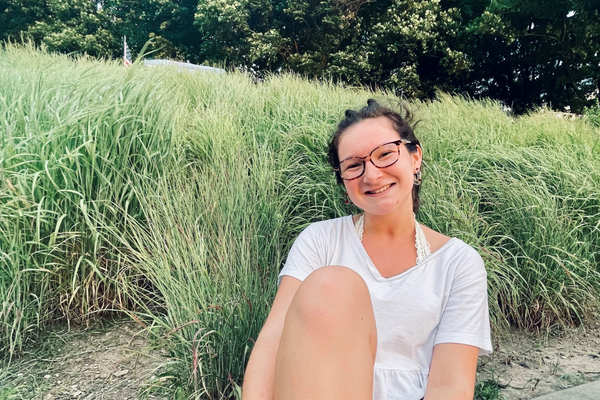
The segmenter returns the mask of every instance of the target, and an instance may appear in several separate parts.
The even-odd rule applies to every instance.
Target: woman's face
[[[414,180],[414,175],[421,164],[421,154],[420,147],[416,153],[409,153],[405,144],[401,144],[399,160],[394,164],[384,168],[377,168],[367,159],[365,163],[365,169],[363,175],[353,180],[343,180],[349,197],[354,204],[366,212],[377,215],[386,215],[396,210],[400,207],[408,207],[412,212],[412,191]],[[391,122],[385,117],[377,117],[364,120],[350,127],[343,133],[338,146],[338,155],[340,160],[352,157],[361,157],[368,156],[373,150],[383,144],[397,140],[401,137],[394,129]]]

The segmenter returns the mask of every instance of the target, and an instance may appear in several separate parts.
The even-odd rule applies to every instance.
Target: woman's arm
[[[297,290],[301,283],[298,279],[288,276],[284,276],[281,281],[279,288],[269,315],[261,331],[251,354],[245,373],[242,391],[242,400],[272,400],[274,383],[275,363],[278,349],[286,315],[293,298]]]
[[[428,382],[424,399],[429,400],[472,400],[474,395],[477,363],[479,348],[474,346],[454,343],[441,343],[434,347]]]

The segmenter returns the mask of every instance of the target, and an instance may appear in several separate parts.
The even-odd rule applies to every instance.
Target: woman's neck
[[[415,221],[412,208],[406,209],[399,209],[390,214],[382,215],[375,215],[365,212],[364,228],[364,232],[370,236],[391,239],[409,239],[413,240],[415,236]]]

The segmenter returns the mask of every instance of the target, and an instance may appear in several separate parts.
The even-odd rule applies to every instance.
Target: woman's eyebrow
[[[360,157],[354,156],[350,156],[348,157],[340,158],[340,163],[351,159],[358,158]]]
[[[351,155],[347,157],[339,157],[340,161],[343,161],[352,158],[361,158],[363,159],[369,156],[373,151],[382,146],[387,144],[394,143],[394,141],[390,142],[385,142],[378,145],[370,150],[367,154],[363,156]]]

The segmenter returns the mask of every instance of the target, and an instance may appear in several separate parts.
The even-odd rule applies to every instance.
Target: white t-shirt
[[[367,254],[355,230],[351,216],[313,223],[301,233],[293,244],[284,267],[280,273],[278,283],[285,274],[303,281],[313,270],[330,265],[342,265],[355,271],[363,278],[369,290],[374,310],[378,338],[374,375],[373,400],[417,400],[424,398],[434,346],[439,343],[459,343],[479,347],[479,356],[492,353],[487,292],[487,276],[482,259],[474,249],[457,238],[453,238],[421,263],[398,275],[388,278],[382,277]]]

